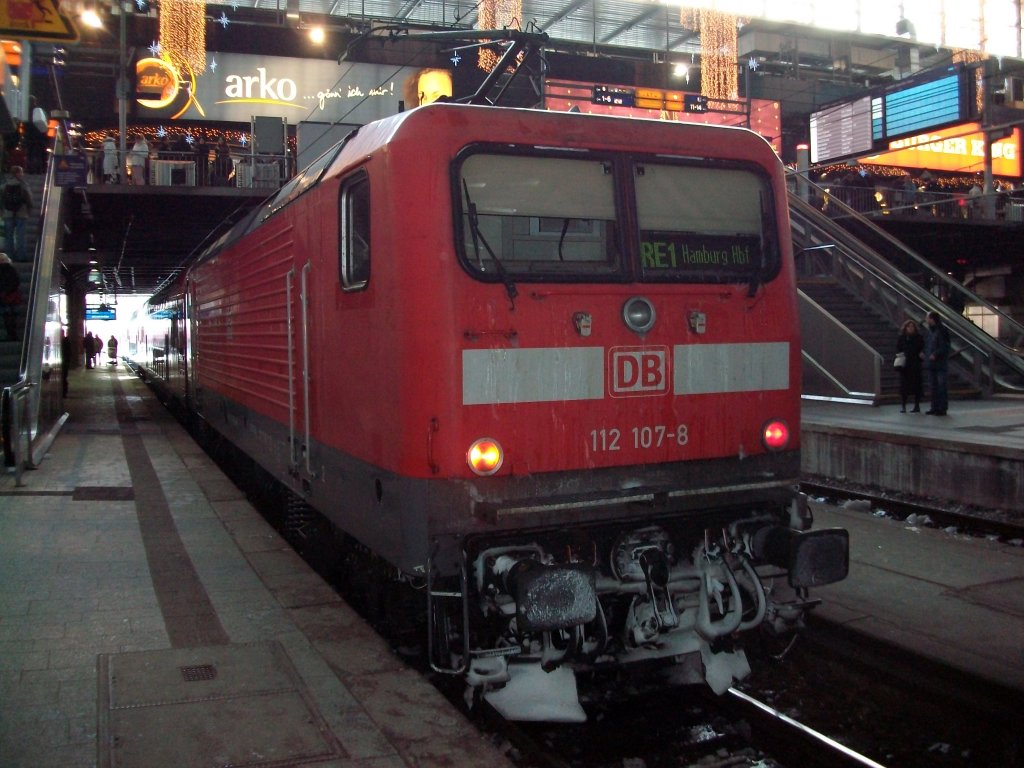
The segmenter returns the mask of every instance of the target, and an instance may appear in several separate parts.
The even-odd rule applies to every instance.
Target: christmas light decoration
[[[206,70],[205,3],[201,0],[162,0],[160,8],[159,24],[160,44],[162,52],[178,70],[189,68],[197,75]]]
[[[502,29],[521,26],[522,10],[522,0],[482,0],[478,11],[476,28],[484,30],[489,29]],[[499,55],[487,47],[480,47],[478,54],[478,67],[485,71],[490,71],[499,61]]]
[[[733,101],[738,98],[737,31],[737,15],[708,8],[690,9],[684,8],[681,13],[681,24],[699,28],[701,48],[701,94],[711,99]]]

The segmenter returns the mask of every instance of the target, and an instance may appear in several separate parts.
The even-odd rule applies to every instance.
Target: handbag
[[[905,367],[906,363],[906,357],[905,353],[901,352],[896,354],[893,364],[893,367],[899,369]]]

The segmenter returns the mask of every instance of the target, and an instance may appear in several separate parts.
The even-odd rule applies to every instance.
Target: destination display
[[[871,113],[871,96],[866,96],[854,101],[836,105],[811,114],[810,121],[810,142],[811,162],[816,163],[828,162],[833,159],[871,152],[873,148]]]
[[[760,238],[752,235],[712,235],[694,232],[641,231],[641,264],[645,280],[720,282],[747,281],[755,265],[761,264],[761,251]]]

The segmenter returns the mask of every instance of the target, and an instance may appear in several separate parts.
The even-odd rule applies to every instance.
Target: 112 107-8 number
[[[688,429],[686,424],[679,424],[675,426],[658,425],[654,426],[634,427],[625,432],[617,428],[605,428],[593,430],[589,433],[590,449],[595,452],[610,451],[618,451],[625,445],[637,449],[660,448],[667,445],[685,446],[688,442]]]

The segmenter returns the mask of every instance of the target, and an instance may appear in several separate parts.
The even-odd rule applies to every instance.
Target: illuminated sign
[[[918,78],[875,89],[866,95],[829,105],[813,113],[810,118],[811,162],[818,163],[855,157],[885,150],[892,141],[944,128],[976,117],[975,94],[975,68],[954,65]]]
[[[206,72],[197,75],[189,67],[175,68],[166,57],[145,57],[136,62],[136,101],[140,118],[165,120],[184,119],[249,123],[253,115],[287,118],[290,122],[312,121],[363,124],[398,113],[407,85],[414,94],[421,69],[370,64],[345,63],[340,66],[335,61],[209,52]]]
[[[0,5],[0,37],[8,37],[20,40],[41,40],[67,42],[77,41],[80,37],[77,30],[70,18],[60,13],[56,0],[4,0]]]
[[[85,320],[116,320],[116,309],[104,304],[96,306],[87,306],[85,312]]]
[[[593,85],[592,103],[597,104],[604,104],[616,106],[631,107],[635,105],[636,97],[636,92],[633,88],[628,88],[604,85]]]
[[[925,133],[891,142],[888,152],[861,159],[862,163],[910,168],[967,173],[983,172],[984,166],[984,136],[978,123],[968,123]],[[1013,135],[992,144],[993,173],[998,176],[1019,178],[1021,174],[1020,148],[1021,142],[1021,129],[1014,129]]]
[[[851,102],[846,102],[812,113],[810,119],[810,157],[812,163],[821,163],[842,157],[848,157],[873,151],[871,112],[871,98],[867,96]]]
[[[608,86],[586,82],[566,81],[547,79],[544,84],[544,108],[553,111],[578,111],[591,114],[666,120],[711,125],[735,126],[748,128],[765,138],[777,152],[781,152],[781,119],[779,102],[762,99],[745,100],[746,109],[737,109],[738,102],[727,102],[724,109],[713,99],[709,102],[700,94],[644,87],[628,88],[617,86]],[[629,98],[620,92],[632,92],[633,104],[628,106]],[[623,104],[615,103],[616,95],[622,96]]]
[[[874,97],[872,103],[874,115],[872,136],[874,140],[891,140],[897,137],[949,124],[961,120],[965,117],[963,93],[964,73],[960,71],[936,79],[914,84],[898,86],[883,95]]]
[[[725,235],[710,235],[694,232],[663,232],[643,231],[641,235],[641,264],[645,280],[667,279],[672,281],[693,279],[720,281],[747,280],[754,265],[760,264],[761,258],[760,240],[757,236]]]

